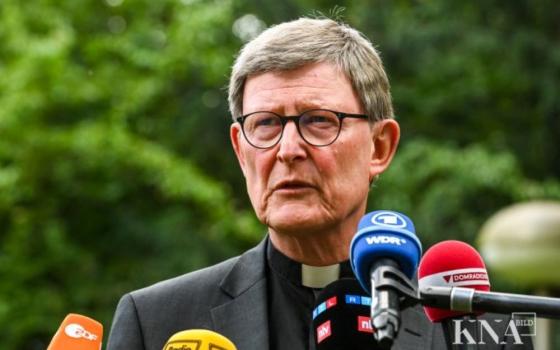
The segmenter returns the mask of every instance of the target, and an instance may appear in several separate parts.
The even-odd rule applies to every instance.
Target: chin
[[[295,235],[309,233],[323,229],[329,220],[325,217],[317,210],[310,209],[309,207],[303,207],[303,208],[295,206],[294,208],[284,208],[271,211],[267,216],[264,223],[278,233],[290,233]]]

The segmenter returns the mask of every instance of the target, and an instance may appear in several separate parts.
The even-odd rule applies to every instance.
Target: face
[[[307,144],[300,136],[293,121],[286,124],[282,138],[278,144],[269,149],[258,149],[251,146],[245,139],[238,123],[234,123],[231,128],[232,143],[244,174],[250,199],[258,217],[273,232],[291,235],[337,229],[341,229],[350,224],[353,231],[365,210],[370,181],[388,166],[398,142],[398,126],[394,120],[378,122],[372,127],[367,120],[348,118],[343,120],[341,132],[337,140],[329,146],[318,147]],[[290,71],[267,72],[249,77],[244,85],[243,114],[259,111],[270,111],[283,115],[298,115],[307,110],[323,108],[346,113],[364,114],[362,104],[345,74],[330,63],[315,63]]]

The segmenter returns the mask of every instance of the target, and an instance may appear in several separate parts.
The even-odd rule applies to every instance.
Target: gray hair
[[[251,75],[273,71],[278,71],[295,69],[310,63],[321,62],[333,63],[347,75],[360,98],[363,106],[371,122],[394,117],[389,84],[380,56],[369,40],[364,37],[361,33],[345,24],[329,19],[300,18],[300,19],[280,24],[269,28],[243,47],[234,64],[230,78],[228,99],[230,111],[233,118],[241,116],[244,85],[247,78]]]

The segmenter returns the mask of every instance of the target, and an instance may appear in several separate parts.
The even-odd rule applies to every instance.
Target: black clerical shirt
[[[319,289],[307,287],[302,284],[302,265],[286,256],[276,249],[269,239],[267,248],[268,298],[268,309],[270,350],[315,350],[312,326],[312,312]],[[353,277],[349,261],[340,264],[340,277]]]

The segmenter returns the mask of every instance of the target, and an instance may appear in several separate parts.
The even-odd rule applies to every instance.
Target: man
[[[394,119],[388,80],[378,54],[370,42],[353,29],[331,20],[304,18],[269,28],[241,50],[232,71],[229,90],[230,109],[234,119],[230,133],[232,144],[245,178],[250,199],[257,216],[268,228],[268,235],[258,246],[240,256],[211,267],[175,278],[126,295],[121,300],[116,312],[108,345],[108,350],[123,349],[160,350],[171,335],[184,329],[201,328],[214,330],[230,338],[240,350],[294,350],[314,348],[311,326],[311,316],[316,294],[325,285],[339,278],[353,276],[348,263],[349,245],[360,219],[365,213],[370,184],[390,165],[399,140],[399,125]],[[418,307],[402,312],[402,328],[393,348],[406,349],[436,348],[444,343],[441,329],[432,326]]]

